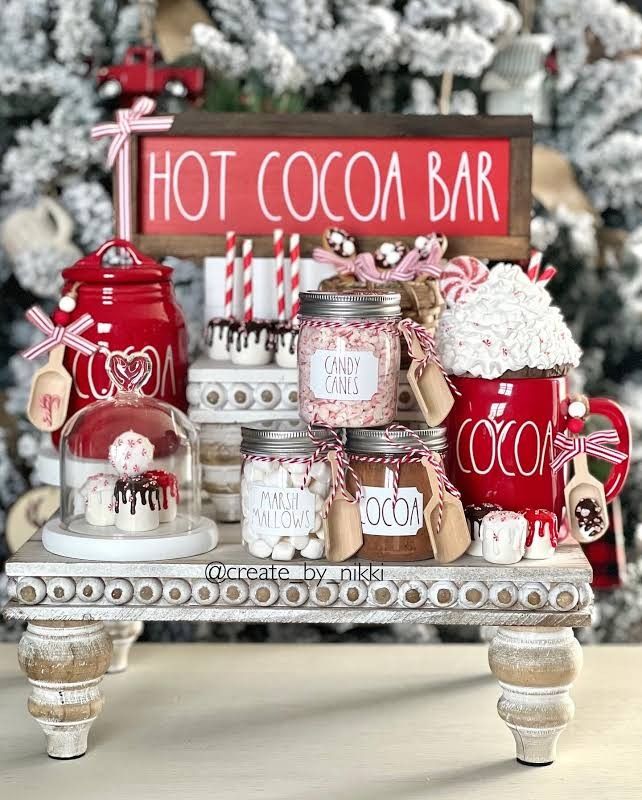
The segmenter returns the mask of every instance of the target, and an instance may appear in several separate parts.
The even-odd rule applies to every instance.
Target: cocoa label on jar
[[[369,400],[377,393],[378,383],[378,359],[371,351],[346,350],[343,340],[339,339],[336,348],[331,350],[320,349],[315,351],[311,358],[310,375],[310,385],[316,398],[345,401],[360,401]]]
[[[256,535],[262,537],[279,537],[284,535],[299,536],[307,535],[314,529],[315,513],[315,499],[313,494],[307,489],[269,487],[254,484],[250,487],[249,500],[249,525]]]
[[[424,501],[422,493],[415,488],[407,487],[398,488],[396,503],[393,488],[362,486],[362,493],[360,503],[360,510],[363,533],[370,535],[393,536],[416,536],[423,524]]]

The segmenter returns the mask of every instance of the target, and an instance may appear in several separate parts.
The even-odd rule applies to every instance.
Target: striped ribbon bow
[[[577,456],[584,453],[612,464],[619,464],[627,459],[627,454],[606,445],[619,445],[619,436],[617,432],[612,430],[597,431],[587,436],[569,436],[563,433],[558,433],[554,440],[554,446],[559,451],[551,463],[551,468],[555,472],[562,468],[565,464]]]
[[[361,496],[361,486],[358,477],[350,465],[341,436],[332,428],[324,423],[316,421],[308,426],[308,434],[310,438],[317,446],[315,452],[311,458],[301,486],[307,485],[310,470],[315,462],[327,459],[328,454],[331,450],[335,451],[337,468],[336,478],[333,474],[333,480],[331,490],[322,513],[323,517],[327,516],[328,511],[338,492],[350,503],[359,503]],[[354,497],[347,490],[347,475],[352,475],[355,487]],[[315,433],[314,427],[323,429],[327,437],[322,437]]]
[[[118,161],[118,168],[116,177],[118,189],[118,237],[131,240],[131,182],[130,137],[131,133],[163,132],[171,129],[174,119],[171,115],[148,117],[156,109],[156,102],[147,96],[136,99],[131,107],[117,110],[115,121],[102,123],[94,126],[91,130],[91,139],[99,139],[106,136],[113,137],[108,151],[107,164],[110,169]]]
[[[64,345],[81,353],[88,356],[97,351],[99,346],[79,335],[94,324],[93,317],[87,312],[67,326],[55,325],[40,307],[32,306],[25,314],[26,319],[47,336],[43,341],[22,352],[24,358],[32,360],[59,345]]]

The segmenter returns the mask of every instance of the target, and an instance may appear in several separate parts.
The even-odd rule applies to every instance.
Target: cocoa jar
[[[424,520],[424,509],[432,495],[426,471],[422,463],[422,450],[428,449],[441,455],[447,448],[446,429],[442,427],[431,428],[423,423],[404,423],[402,431],[394,428],[364,428],[347,430],[346,448],[352,468],[358,477],[361,489],[360,511],[363,530],[363,546],[356,555],[360,558],[381,562],[415,561],[433,558],[433,552]]]

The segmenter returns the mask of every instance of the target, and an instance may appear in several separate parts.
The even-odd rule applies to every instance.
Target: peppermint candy
[[[460,302],[471,292],[487,280],[489,273],[487,266],[477,258],[470,256],[459,256],[448,261],[440,276],[440,288],[448,305],[452,306]]]
[[[153,459],[154,451],[154,446],[148,438],[136,432],[129,430],[119,435],[112,443],[109,449],[109,461],[119,474],[130,477],[146,472]]]

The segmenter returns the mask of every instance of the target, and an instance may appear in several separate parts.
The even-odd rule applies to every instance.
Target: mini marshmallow
[[[115,516],[115,524],[118,529],[125,532],[131,532],[135,533],[155,530],[160,525],[160,517],[158,505],[152,510],[148,504],[144,505],[140,504],[138,505],[134,514],[131,513],[128,501],[120,504],[119,508]]]
[[[257,331],[251,331],[249,334],[242,330],[233,331],[230,346],[230,354],[232,363],[236,365],[249,366],[262,366],[271,363],[273,353],[270,347],[270,332],[267,325]]]
[[[291,536],[293,537],[288,537],[288,541],[294,546],[296,550],[303,550],[309,542],[309,536]]]
[[[259,539],[249,542],[249,552],[254,556],[258,558],[269,558],[272,554],[272,548],[266,541]]]
[[[211,336],[211,341],[208,347],[208,356],[214,360],[221,361],[230,361],[230,354],[228,346],[228,341],[229,321],[225,320],[224,322],[212,325],[210,330]]]
[[[272,550],[272,558],[276,560],[284,560],[288,561],[293,559],[295,554],[295,547],[290,542],[281,540],[277,543]]]
[[[315,461],[310,470],[310,477],[315,480],[324,483],[328,483],[331,479],[331,471],[330,467],[326,461]]]
[[[503,564],[511,564],[519,562],[524,555],[528,524],[525,517],[521,514],[514,512],[500,510],[491,512],[483,518],[481,528],[483,558],[490,563]]]
[[[275,361],[278,366],[284,369],[295,369],[298,363],[297,358],[297,350],[298,330],[296,331],[289,331],[278,336],[275,353]]]
[[[305,548],[301,550],[301,554],[304,558],[317,559],[323,557],[325,545],[323,539],[311,538]]]
[[[109,473],[100,473],[89,477],[79,492],[83,502],[85,519],[88,524],[99,527],[114,525],[115,521],[114,498],[114,489],[117,476]]]

